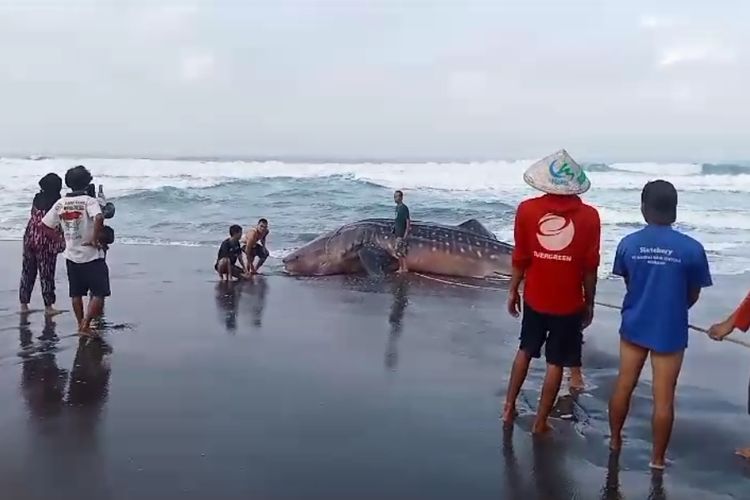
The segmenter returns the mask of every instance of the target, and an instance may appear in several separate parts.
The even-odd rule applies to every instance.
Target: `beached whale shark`
[[[427,222],[412,221],[410,232],[406,240],[408,244],[407,264],[410,271],[449,276],[477,278],[511,274],[511,254],[514,246],[498,240],[496,236],[474,218],[456,226],[450,226]],[[348,224],[322,235],[284,258],[283,262],[285,271],[292,275],[315,276],[366,272],[371,275],[379,275],[396,270],[394,223],[392,219],[368,219]]]

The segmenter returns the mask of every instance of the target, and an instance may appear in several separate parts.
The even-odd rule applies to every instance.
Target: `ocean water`
[[[268,242],[272,257],[280,258],[327,230],[361,218],[393,216],[392,190],[403,188],[413,219],[451,224],[476,217],[503,240],[512,242],[513,211],[518,202],[537,193],[523,183],[522,172],[533,160],[450,163],[314,163],[270,161],[213,161],[73,158],[1,158],[0,167],[0,240],[21,240],[38,179],[50,171],[63,176],[67,168],[79,164],[87,165],[117,208],[117,215],[110,223],[117,231],[117,244],[216,246],[226,236],[229,224],[252,225],[261,216],[269,219],[271,231]],[[718,274],[739,274],[750,270],[750,163],[731,164],[645,163],[585,164],[593,185],[583,198],[599,209],[603,223],[602,239],[603,275],[608,275],[618,239],[643,225],[640,210],[640,191],[644,183],[657,177],[672,181],[680,192],[679,228],[700,240],[708,251],[713,271]]]

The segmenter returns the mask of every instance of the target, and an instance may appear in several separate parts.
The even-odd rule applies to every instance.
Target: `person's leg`
[[[91,326],[92,320],[101,316],[103,311],[104,297],[94,296],[89,301],[85,316],[82,322],[81,334],[90,335],[93,333]]]
[[[81,268],[81,264],[77,264],[67,259],[66,264],[69,286],[69,295],[71,299],[71,303],[78,325],[79,333],[83,325],[84,315],[83,298],[88,295],[88,288],[83,278]]]
[[[508,386],[502,419],[507,424],[513,423],[516,413],[516,401],[527,375],[532,356],[522,349],[519,349],[515,357]]]
[[[544,382],[537,412],[532,430],[533,434],[542,434],[552,429],[547,421],[555,403],[562,381],[563,367],[548,362]]]
[[[74,313],[75,314],[79,330],[79,333],[82,328],[84,320],[84,310],[83,297],[71,297],[71,302]]]
[[[57,258],[57,252],[46,251],[38,255],[39,273],[42,294],[45,306],[45,311],[48,316],[59,314],[61,312],[55,309],[56,297],[56,292],[55,277]]]
[[[663,468],[665,463],[665,457],[672,431],[674,418],[674,401],[676,387],[685,351],[680,351],[676,353],[663,354],[651,352],[651,360],[653,375],[653,402],[652,425],[653,439],[652,468]]]
[[[28,311],[32,293],[37,275],[37,268],[36,255],[32,249],[24,245],[21,276],[19,288],[19,299],[21,306],[21,311],[24,312]]]
[[[617,451],[621,448],[622,441],[621,434],[629,410],[632,393],[636,386],[644,363],[648,354],[648,350],[622,339],[620,343],[620,363],[618,377],[612,394],[609,403],[610,449]]]
[[[256,273],[258,273],[261,267],[267,259],[269,255],[269,253],[267,249],[261,245],[256,245],[256,253],[258,257],[258,261],[255,267]]]
[[[231,277],[235,279],[240,280],[243,278],[243,270],[239,267],[235,265],[230,265],[230,267]]]
[[[582,374],[582,370],[580,366],[578,367],[570,367],[570,381],[569,379],[570,388],[573,390],[581,391],[585,389],[585,382]]]
[[[231,264],[228,258],[223,258],[218,261],[215,267],[216,270],[220,276],[220,280],[224,280],[229,281],[231,276],[230,271],[231,271],[229,267]]]
[[[92,334],[91,321],[95,318],[100,318],[103,312],[104,299],[111,294],[110,287],[108,267],[105,260],[101,259],[86,264],[86,273],[88,284],[92,294],[92,298],[90,299],[85,317],[83,321],[82,333],[87,334]]]
[[[398,273],[408,273],[408,268],[406,260],[407,248],[407,244],[404,238],[398,238],[396,244],[396,254],[399,262],[399,266]]]
[[[520,338],[520,346],[513,363],[502,417],[505,424],[512,424],[516,414],[516,401],[526,378],[530,364],[532,358],[539,358],[541,354],[541,348],[546,338],[547,331],[544,316],[536,312],[526,304],[524,304]]]
[[[547,363],[547,368],[537,414],[532,431],[536,434],[541,434],[551,430],[548,420],[553,408],[562,383],[563,367],[575,368],[581,366],[582,338],[581,325],[582,317],[580,313],[566,315],[546,315],[547,320],[548,336],[546,343],[545,356]]]

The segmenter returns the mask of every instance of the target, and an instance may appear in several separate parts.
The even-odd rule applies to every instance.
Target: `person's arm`
[[[97,248],[101,248],[100,239],[104,225],[104,219],[102,214],[98,214],[94,219],[94,227],[90,241],[82,243],[82,245],[87,246],[92,246]]]
[[[748,294],[735,311],[727,318],[723,321],[712,325],[709,329],[709,336],[715,340],[722,340],[736,329],[746,332],[750,329],[750,292]]]
[[[593,209],[592,213],[590,243],[583,262],[584,268],[583,288],[585,305],[585,314],[582,328],[587,328],[593,321],[598,273],[598,268],[600,264],[600,253],[601,223],[599,215],[597,211]]]
[[[707,257],[705,251],[701,246],[688,268],[688,309],[695,305],[700,297],[701,289],[712,286],[712,280]]]
[[[104,218],[99,203],[95,198],[89,197],[86,203],[86,211],[88,216],[94,219],[94,228],[89,245],[99,248],[100,246],[100,238],[104,224]]]
[[[409,235],[411,227],[410,213],[408,207],[404,205],[405,214],[406,222],[406,226],[405,230],[404,237],[405,238]]]
[[[252,255],[253,249],[257,242],[257,232],[254,228],[248,232],[246,240],[246,244],[245,249],[247,260],[247,264],[251,273],[255,275],[256,271],[254,264],[254,259]]]
[[[627,258],[625,246],[625,238],[619,242],[616,250],[613,264],[612,273],[613,275],[622,277],[624,279],[627,289],[629,282],[629,274],[627,266]]]
[[[733,327],[747,333],[750,328],[750,292],[735,311],[731,317]]]
[[[515,218],[514,227],[514,248],[512,254],[512,274],[509,288],[508,303],[507,305],[509,314],[516,317],[520,314],[520,297],[519,288],[524,279],[526,270],[531,262],[531,250],[528,246],[523,229],[524,214],[522,209],[523,205],[519,205]]]
[[[242,269],[244,273],[247,273],[249,270],[246,264],[245,259],[244,253],[240,250],[238,254],[238,260]]]
[[[50,230],[56,234],[60,227],[60,220],[59,216],[58,203],[55,203],[51,209],[46,213],[42,219],[43,226]]]

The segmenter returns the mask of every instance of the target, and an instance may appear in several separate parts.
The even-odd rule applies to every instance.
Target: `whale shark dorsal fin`
[[[475,219],[470,219],[458,225],[458,227],[490,239],[497,240],[495,234],[490,231],[479,222]]]

